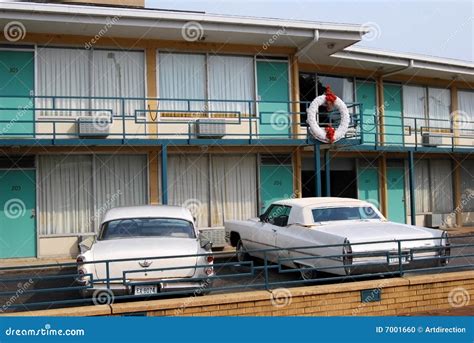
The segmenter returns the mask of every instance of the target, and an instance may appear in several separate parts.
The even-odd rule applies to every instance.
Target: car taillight
[[[445,230],[441,236],[441,244],[444,248],[440,250],[440,263],[442,266],[447,265],[449,261],[449,257],[451,253],[450,243],[449,239],[448,234]]]
[[[346,273],[348,275],[350,275],[351,271],[350,265],[351,266],[353,262],[352,249],[350,243],[348,239],[345,239],[342,251],[343,256],[342,260],[345,267]]]
[[[207,263],[213,263],[214,259],[215,258],[211,255],[208,255],[207,258]]]
[[[206,275],[209,276],[213,274],[213,268],[206,268],[205,271]]]
[[[80,264],[84,263],[84,259],[83,256],[79,256],[76,258],[76,262],[79,264]]]

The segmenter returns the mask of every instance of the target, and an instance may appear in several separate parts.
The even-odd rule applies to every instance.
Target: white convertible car
[[[107,289],[107,277],[111,291],[118,293],[141,295],[153,294],[164,291],[174,290],[192,290],[201,289],[204,294],[210,286],[209,278],[214,274],[213,267],[213,257],[211,253],[211,243],[200,238],[190,211],[184,208],[173,206],[137,206],[116,208],[110,210],[106,213],[101,225],[99,235],[87,244],[81,246],[82,253],[77,257],[78,271],[80,276],[78,280],[80,284],[88,287],[84,293],[89,294],[97,290]],[[172,257],[170,256],[189,255],[185,257]],[[110,261],[108,265],[104,262],[99,261]]]
[[[287,267],[300,269],[302,278],[309,279],[316,277],[316,271],[340,275],[348,275],[396,271],[401,267],[405,270],[409,269],[442,266],[447,263],[450,252],[448,237],[446,231],[390,222],[370,203],[354,199],[328,197],[324,198],[304,198],[278,201],[273,203],[260,217],[243,221],[229,221],[225,223],[226,237],[230,244],[236,248],[238,261],[245,261],[250,257],[265,258],[269,261]]]

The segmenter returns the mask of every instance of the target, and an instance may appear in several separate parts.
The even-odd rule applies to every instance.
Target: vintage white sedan
[[[355,199],[325,197],[323,198],[306,198],[285,200],[274,202],[260,217],[243,221],[233,220],[225,223],[226,237],[230,244],[236,248],[238,261],[245,261],[250,257],[265,258],[269,261],[287,267],[299,269],[304,280],[317,277],[316,272],[325,272],[338,275],[348,275],[397,271],[401,267],[407,269],[442,266],[447,263],[450,252],[448,237],[446,231],[390,222],[370,203]]]
[[[78,271],[80,276],[78,280],[80,284],[88,287],[84,293],[87,295],[99,290],[107,289],[107,278],[112,292],[139,295],[149,295],[164,291],[195,290],[201,290],[205,294],[211,284],[208,278],[214,275],[210,241],[202,240],[195,226],[193,217],[188,209],[175,206],[137,206],[113,208],[106,213],[101,225],[99,233],[90,243],[81,246],[82,253],[77,257]],[[110,261],[108,264],[100,261]],[[184,257],[175,256],[188,255]]]

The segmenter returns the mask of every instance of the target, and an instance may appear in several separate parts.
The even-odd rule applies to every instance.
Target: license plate
[[[389,263],[390,265],[395,264],[399,264],[399,257],[397,256],[395,257],[389,257]],[[404,264],[408,262],[407,257],[408,256],[401,256],[401,263]]]
[[[158,289],[157,285],[145,285],[143,286],[135,286],[134,293],[136,295],[149,295],[156,294],[158,293]]]

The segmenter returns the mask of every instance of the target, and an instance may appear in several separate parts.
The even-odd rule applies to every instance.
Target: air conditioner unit
[[[226,246],[225,232],[225,228],[223,227],[207,227],[203,228],[199,228],[199,231],[202,237],[212,242],[212,247],[215,248],[222,248]]]
[[[211,119],[198,119],[195,124],[196,126],[196,136],[199,138],[221,138],[225,136],[226,132],[226,127],[224,122],[219,122],[215,120]]]
[[[106,138],[109,134],[111,123],[112,121],[110,116],[88,116],[86,117],[81,117],[77,118],[78,136],[82,138]]]
[[[443,216],[442,214],[438,214],[432,213],[433,214],[429,214],[425,215],[425,224],[427,227],[436,228],[442,226],[443,222]]]
[[[423,132],[422,135],[422,145],[425,146],[435,146],[442,145],[442,137],[438,134],[433,135],[428,132]]]

